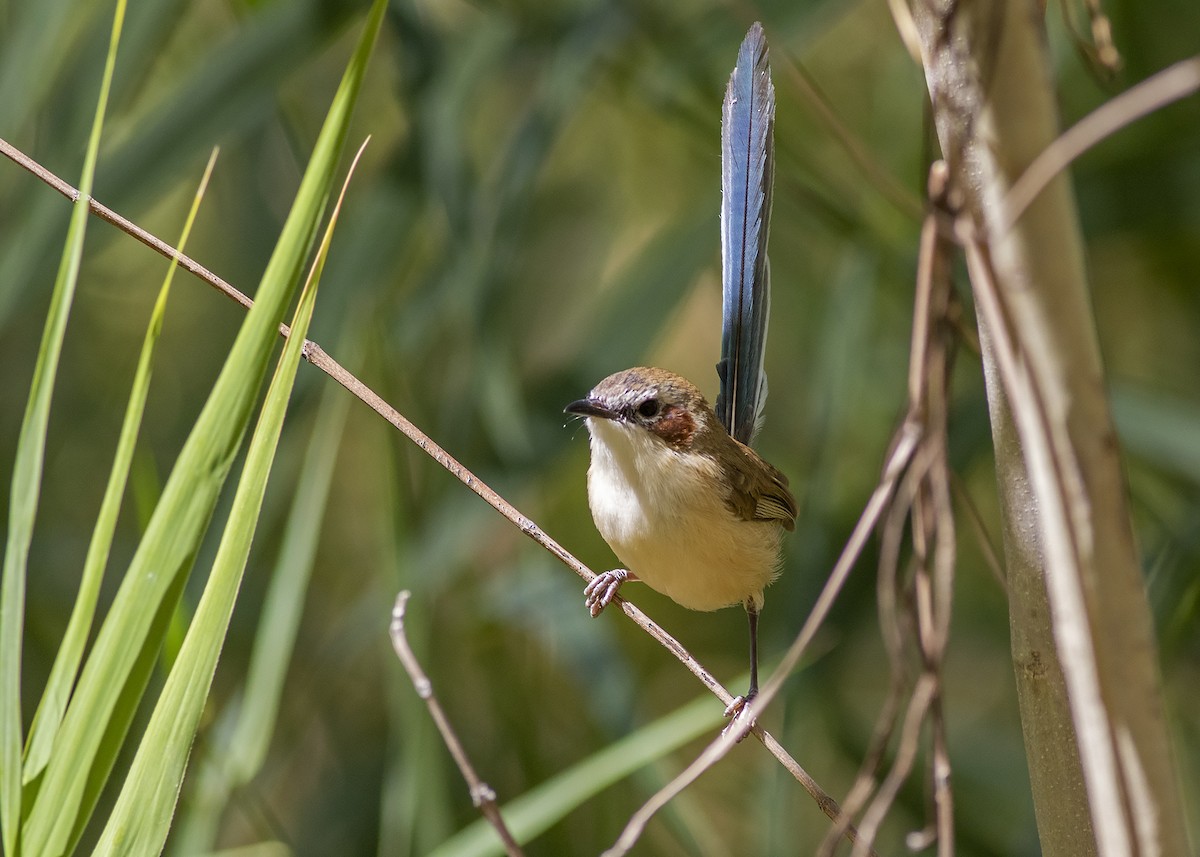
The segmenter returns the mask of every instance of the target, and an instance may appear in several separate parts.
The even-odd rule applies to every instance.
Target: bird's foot
[[[615,599],[622,584],[628,580],[637,580],[633,574],[624,569],[613,569],[602,573],[595,576],[585,589],[585,604],[593,618],[599,615],[602,610]]]
[[[757,689],[751,689],[747,694],[740,696],[734,698],[724,711],[724,715],[730,721],[722,731],[723,733],[733,728],[738,719],[742,717],[750,702],[754,699],[757,694]],[[754,727],[754,722],[750,722],[747,732]]]

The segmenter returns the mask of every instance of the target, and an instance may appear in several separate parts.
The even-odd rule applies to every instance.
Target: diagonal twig
[[[994,237],[1004,236],[1054,177],[1090,148],[1129,124],[1200,90],[1200,56],[1192,56],[1162,70],[1101,105],[1059,136],[1032,161],[1007,193],[998,223],[994,230]]]
[[[393,608],[389,631],[393,647],[420,698],[424,700],[443,741],[467,783],[472,802],[497,832],[509,857],[522,857],[523,851],[505,824],[497,802],[494,790],[478,776],[433,691],[431,682],[423,670],[407,640],[404,623],[406,606],[411,593],[406,590],[399,593]]]

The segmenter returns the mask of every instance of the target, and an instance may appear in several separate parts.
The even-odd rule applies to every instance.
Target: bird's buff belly
[[[649,586],[689,609],[708,611],[743,603],[752,597],[761,604],[763,590],[778,575],[779,551],[782,529],[776,522],[739,520],[722,508],[722,517],[706,515],[703,526],[692,526],[679,518],[654,521],[639,515],[630,516],[627,508],[611,515],[595,515],[598,528],[624,566]]]

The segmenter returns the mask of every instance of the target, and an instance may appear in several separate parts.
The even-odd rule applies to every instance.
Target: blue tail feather
[[[770,304],[770,290],[767,245],[774,173],[773,133],[775,98],[768,62],[768,49],[761,24],[755,23],[746,35],[726,91],[722,128],[722,198],[721,221],[723,282],[723,319],[721,359],[717,366],[721,384],[715,412],[733,437],[749,445],[760,427],[767,389],[763,363]]]

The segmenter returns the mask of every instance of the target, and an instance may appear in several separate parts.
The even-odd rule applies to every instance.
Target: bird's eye
[[[660,402],[655,398],[650,398],[641,403],[637,409],[637,413],[644,418],[652,418],[658,415],[660,408]]]

